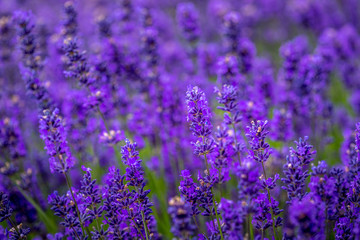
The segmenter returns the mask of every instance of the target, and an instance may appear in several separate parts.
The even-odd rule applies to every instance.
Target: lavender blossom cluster
[[[360,0],[206,0],[200,1],[156,0],[0,0],[0,239],[68,240],[159,240],[164,239],[191,240],[360,240]]]

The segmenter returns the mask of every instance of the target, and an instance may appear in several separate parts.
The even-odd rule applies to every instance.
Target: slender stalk
[[[147,224],[145,219],[143,210],[141,210],[142,219],[144,224],[144,228],[146,237],[146,240],[149,240],[149,237]]]
[[[77,239],[81,240],[81,239],[78,234],[76,230],[72,227],[71,228],[75,234],[77,238]]]
[[[16,224],[12,221],[11,217],[8,218],[8,219],[11,224],[17,233],[19,236],[20,234]]]
[[[273,211],[270,192],[268,188],[266,188],[267,190],[268,199],[270,206],[271,210],[272,224],[273,232],[275,240],[277,240],[277,237],[275,228],[275,224],[274,211]],[[264,164],[265,163],[261,162],[262,166],[265,179],[266,181],[267,179],[266,173],[265,169]]]
[[[224,240],[223,235],[221,228],[221,226],[219,218],[216,207],[214,196],[214,194],[211,195],[213,195],[212,197],[213,201],[213,205],[215,212],[218,225],[219,230],[221,237],[222,240]],[[204,154],[205,161],[207,170],[207,174],[210,174],[209,169],[207,158],[207,154]],[[203,144],[204,142],[205,141],[203,135],[202,138]],[[211,215],[213,215],[212,212]],[[212,188],[211,191],[212,193]],[[215,227],[215,224],[214,225]]]
[[[141,239],[144,239],[144,237],[141,231],[137,225],[134,219],[132,217],[132,220],[134,224],[135,227],[141,236]],[[127,211],[129,212],[129,207],[127,207]]]
[[[81,218],[79,209],[73,192],[72,189],[71,183],[66,172],[64,172],[64,174],[67,184],[72,196],[72,198],[74,202],[76,209],[77,213],[80,223],[83,235],[85,235],[85,233],[83,223]]]
[[[249,223],[249,227],[250,239],[253,240],[254,240],[254,236],[252,223],[251,218],[252,218],[251,213],[248,218]]]
[[[232,125],[234,133],[234,139],[236,147],[238,145],[237,140],[236,128],[234,123],[232,123]],[[240,154],[237,150],[237,153],[238,159],[240,166],[242,166],[241,157],[240,158]]]
[[[98,216],[96,216],[95,221],[97,226],[97,230],[100,232],[100,228],[101,230],[99,220]],[[91,205],[92,210],[94,211],[94,207],[95,206]],[[101,235],[100,238],[101,239],[103,239]]]
[[[223,234],[221,228],[221,226],[219,218],[217,211],[215,200],[213,195],[213,204],[216,216],[217,222],[221,237],[222,240],[224,240]]]
[[[202,232],[195,217],[194,215],[192,216],[196,226],[198,228],[199,232],[201,232],[206,239],[207,239],[209,238],[205,235],[206,234]]]

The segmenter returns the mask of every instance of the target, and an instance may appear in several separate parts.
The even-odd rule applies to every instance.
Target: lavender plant
[[[190,1],[70,0],[66,1],[1,1],[0,15],[0,239],[100,239],[155,239],[201,240],[312,239],[360,240],[360,95],[358,79],[360,75],[360,2],[353,0],[293,0],[289,1],[277,0],[236,1],[231,0]]]

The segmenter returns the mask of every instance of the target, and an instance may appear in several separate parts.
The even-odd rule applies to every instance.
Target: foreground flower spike
[[[50,110],[44,110],[42,114],[39,119],[40,137],[44,140],[45,144],[45,148],[49,156],[50,169],[52,173],[57,172],[61,173],[65,173],[74,166],[74,159],[71,154],[66,138],[66,133],[65,128],[63,124],[63,119],[59,116],[59,111],[57,108],[52,111]]]
[[[195,143],[191,143],[195,146],[195,154],[204,158],[207,170],[209,170],[207,155],[213,151],[213,145],[214,141],[211,136],[210,136],[212,132],[211,115],[207,100],[206,101],[205,93],[199,88],[197,86],[193,87],[189,86],[186,95],[186,101],[188,109],[187,121],[190,123],[190,129],[195,137],[197,137],[197,141]]]
[[[90,168],[86,168],[85,166],[82,166],[82,170],[86,172],[83,176],[83,180],[81,182],[81,188],[80,193],[82,194],[83,200],[83,205],[82,207],[86,209],[84,220],[86,224],[90,224],[94,221],[96,221],[98,227],[97,231],[101,231],[99,228],[99,222],[102,216],[103,210],[103,206],[97,207],[101,202],[101,199],[100,192],[97,185],[95,185],[96,181],[96,179],[92,179],[91,170]]]
[[[234,145],[234,150],[237,156],[240,165],[241,167],[241,155],[240,157],[242,147],[241,143],[239,143],[237,135],[237,131],[238,125],[241,121],[241,117],[240,112],[238,108],[238,100],[239,102],[238,89],[231,85],[223,85],[221,90],[215,88],[215,92],[217,93],[217,97],[218,103],[224,105],[217,108],[224,111],[224,123],[233,129],[233,136],[235,147]]]
[[[146,183],[144,177],[144,171],[141,165],[142,161],[139,157],[139,153],[136,149],[137,145],[136,143],[131,143],[127,138],[125,141],[125,145],[121,147],[121,151],[123,162],[127,166],[125,175],[128,182],[128,186],[134,186],[136,195],[132,199],[138,203],[137,212],[130,213],[140,216],[142,224],[141,230],[142,228],[148,240],[150,235],[155,237],[156,233],[152,226],[155,220],[152,215],[152,210],[151,208],[152,204],[148,196],[147,196],[150,192],[150,190],[145,190]]]
[[[66,215],[64,225],[66,226],[71,226],[78,221],[80,226],[81,226],[82,234],[85,235],[83,226],[83,222],[77,202],[74,195],[70,180],[67,173],[69,169],[73,167],[75,163],[66,139],[66,132],[63,123],[62,119],[59,115],[59,111],[56,107],[53,111],[48,110],[44,110],[42,115],[39,120],[40,136],[44,141],[47,152],[50,157],[49,159],[50,169],[51,173],[57,172],[63,174],[66,180],[69,190],[71,194],[72,200],[75,206],[77,215],[70,218]],[[76,233],[76,230],[73,231]]]
[[[313,146],[307,143],[308,137],[304,137],[304,139],[300,138],[296,143],[296,149],[290,148],[290,155],[286,157],[287,163],[283,166],[283,170],[285,177],[281,179],[284,183],[286,185],[281,187],[288,192],[288,197],[291,202],[294,199],[302,200],[302,199],[306,194],[304,187],[305,187],[306,180],[309,175],[308,171],[309,165],[313,160],[313,156],[317,152],[313,150]]]
[[[265,142],[265,139],[269,133],[267,129],[268,125],[268,121],[262,121],[258,120],[257,122],[253,121],[251,122],[251,126],[248,127],[248,134],[245,135],[249,138],[249,143],[251,148],[249,151],[250,156],[256,161],[262,163],[260,164],[264,164],[269,158],[272,152],[272,150],[267,142]]]
[[[277,240],[276,228],[282,225],[282,218],[277,216],[283,211],[278,208],[279,203],[272,198],[270,194],[270,190],[274,189],[276,185],[276,181],[279,179],[279,175],[277,173],[274,178],[268,177],[267,176],[265,168],[265,163],[269,158],[272,152],[272,150],[267,142],[265,142],[265,139],[269,133],[268,129],[268,121],[262,121],[258,120],[257,122],[252,121],[250,126],[248,126],[248,132],[247,136],[250,147],[249,153],[249,157],[254,160],[261,163],[263,171],[263,176],[261,176],[261,183],[263,188],[267,193],[267,199],[264,197],[265,193],[259,195],[255,201],[257,202],[258,206],[258,214],[254,217],[254,222],[259,230],[264,231],[269,224],[272,224],[273,232],[273,237]],[[268,212],[268,214],[264,213]]]

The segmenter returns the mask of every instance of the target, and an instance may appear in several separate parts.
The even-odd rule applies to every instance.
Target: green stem
[[[270,192],[268,188],[266,188],[267,192],[268,199],[270,206],[271,210],[272,224],[273,232],[275,240],[277,240],[277,237],[275,229],[275,223],[274,212],[272,206],[271,197]],[[264,174],[265,180],[266,182],[267,178],[265,169],[264,164],[265,163],[261,162]]]
[[[95,221],[97,226],[97,230],[99,233],[101,228],[100,227],[99,219],[97,215],[95,219]],[[94,213],[94,207],[92,204],[91,207]],[[103,239],[101,235],[100,238],[101,239]]]
[[[196,226],[197,226],[197,227],[200,233],[201,232],[202,233],[204,237],[208,240],[208,238],[205,233],[202,232],[195,217],[194,215],[192,216]]]
[[[222,240],[224,240],[223,235],[221,228],[221,226],[219,218],[216,207],[214,196],[214,194],[211,195],[213,195],[212,200],[213,198],[213,204],[215,212],[218,225],[219,230],[221,237]],[[204,154],[205,161],[207,170],[207,174],[210,174],[209,169],[207,158],[207,154]],[[204,137],[202,137],[203,144],[205,142]],[[211,191],[212,193],[212,188]],[[215,228],[215,223],[214,226]],[[212,213],[211,215],[213,215]]]
[[[137,225],[134,219],[132,217],[132,222],[133,222],[135,227],[141,236],[141,239],[144,239],[144,237],[141,231]],[[129,211],[130,211],[128,206],[127,209],[129,215],[130,215]]]
[[[76,211],[78,216],[82,231],[82,232],[85,237],[85,233],[83,223],[81,218],[79,209],[77,203],[77,202],[73,193],[71,183],[66,172],[64,172],[64,175],[69,189],[76,208]]]
[[[252,218],[250,213],[248,220],[249,220],[249,227],[250,239],[253,240],[254,240],[254,236],[252,223],[251,218]]]
[[[17,233],[19,236],[20,234],[16,224],[12,221],[11,217],[11,215],[8,219],[11,224]]]
[[[213,204],[216,216],[217,222],[221,237],[222,240],[224,240],[223,234],[222,231],[220,222],[219,217],[218,215],[215,201],[214,196],[213,197]]]
[[[237,139],[236,128],[234,123],[232,123],[232,126],[234,131],[234,135],[235,147],[237,147],[238,143],[237,144]],[[242,166],[240,154],[237,150],[237,153],[238,159],[240,166]]]
[[[73,231],[75,234],[77,238],[77,239],[81,240],[81,239],[78,234],[76,230],[72,227],[70,227]]]
[[[141,210],[142,219],[144,224],[144,228],[146,237],[146,240],[149,240],[148,231],[148,229],[147,224],[145,219],[143,210]]]

